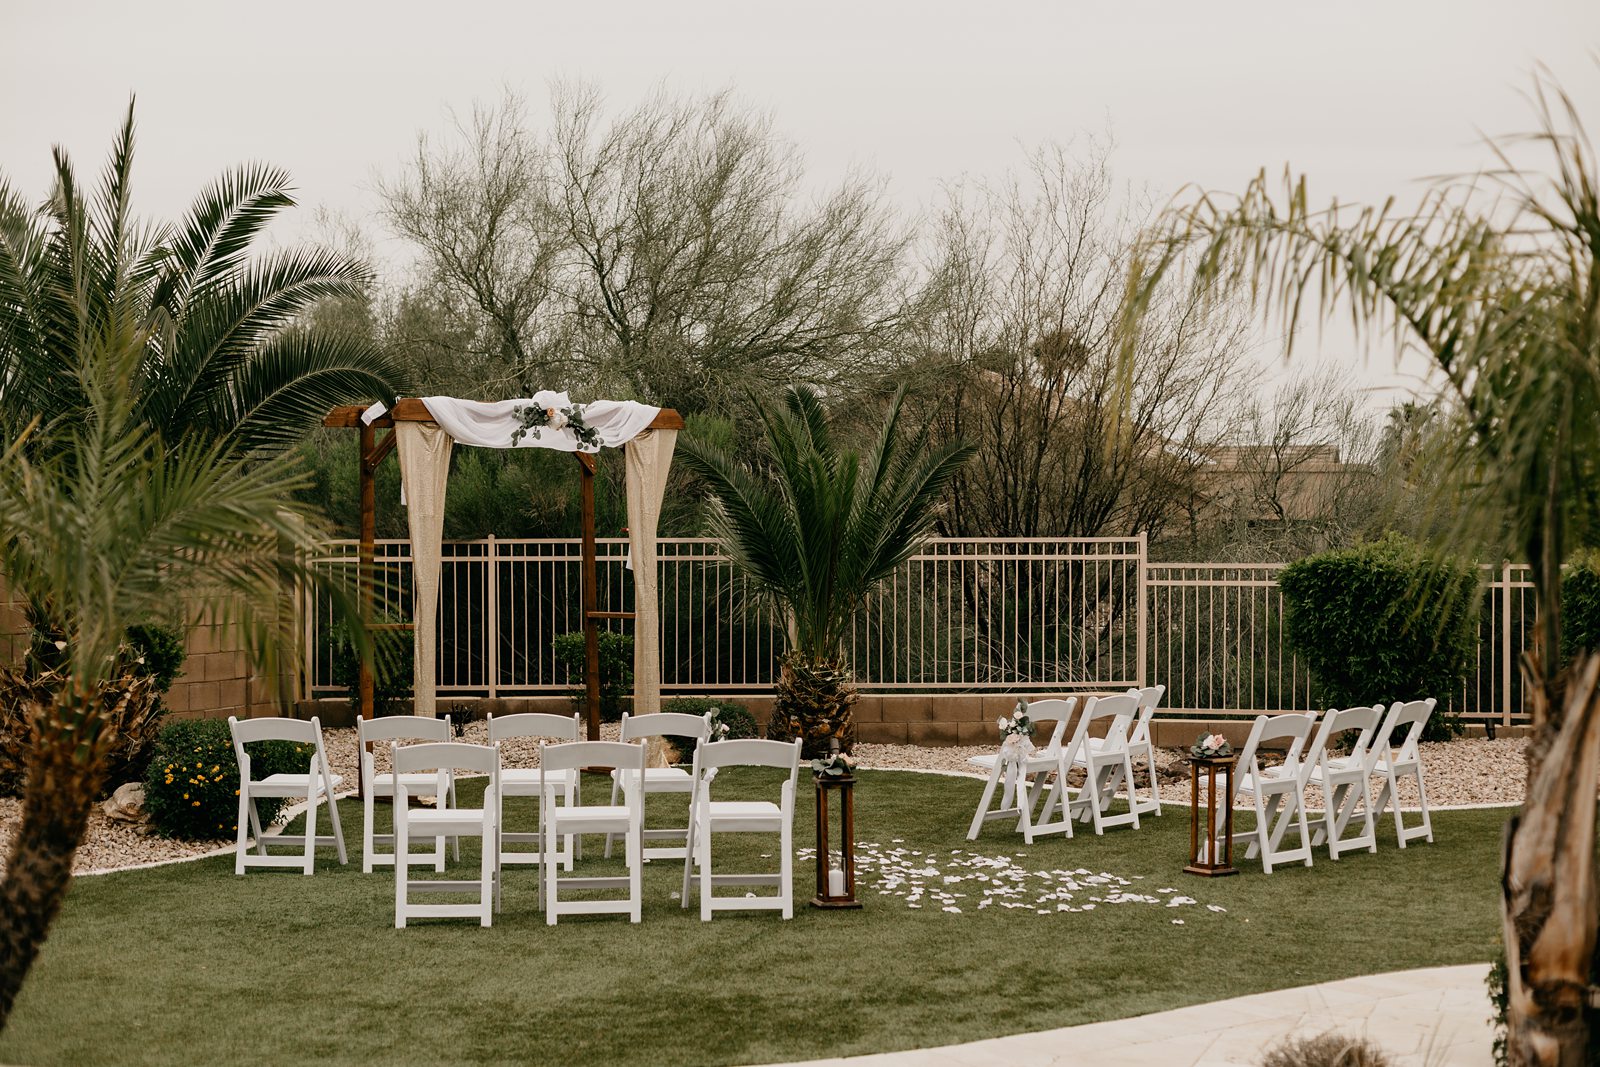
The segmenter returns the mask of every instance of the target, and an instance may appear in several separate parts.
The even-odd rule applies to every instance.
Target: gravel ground
[[[1518,739],[1475,739],[1422,745],[1431,805],[1508,804],[1522,800],[1524,740]],[[186,842],[144,833],[138,827],[104,817],[97,806],[73,865],[78,873],[186,858],[209,852],[228,842]],[[872,768],[929,770],[977,773],[967,760],[972,755],[993,753],[994,747],[925,748],[917,746],[860,744],[855,751],[864,766]],[[329,729],[323,732],[333,773],[343,776],[340,790],[352,790],[358,778],[355,729]],[[1188,800],[1188,769],[1179,750],[1157,750],[1156,761],[1163,800]],[[0,856],[7,852],[20,815],[20,801],[0,797]],[[513,740],[502,745],[507,766],[537,766],[537,742]],[[486,741],[486,725],[480,721],[467,724],[461,739],[478,743]],[[1407,778],[1400,783],[1401,804],[1414,807],[1417,800],[1414,784]],[[613,723],[602,728],[603,738],[615,741],[619,728]],[[379,770],[387,770],[387,755],[381,749],[376,753]],[[1311,806],[1320,806],[1321,799],[1314,788],[1307,796]],[[359,836],[360,828],[346,825],[347,835]],[[1137,775],[1142,786],[1147,780],[1141,767]]]

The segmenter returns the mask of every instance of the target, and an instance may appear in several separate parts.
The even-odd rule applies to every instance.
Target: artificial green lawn
[[[1133,903],[1043,916],[1030,909],[913,910],[866,879],[860,912],[820,912],[800,903],[789,923],[775,913],[721,914],[709,925],[673,900],[682,866],[660,860],[646,867],[644,922],[634,927],[623,917],[565,918],[551,929],[536,908],[536,868],[511,868],[493,929],[450,919],[393,929],[393,871],[359,872],[360,806],[347,800],[341,807],[352,863],[340,869],[325,849],[314,878],[283,870],[233,876],[231,857],[78,880],[0,1042],[0,1062],[19,1064],[490,1063],[718,1064],[755,1063],[931,1046],[1139,1014],[1249,993],[1368,973],[1488,960],[1496,948],[1496,867],[1505,809],[1438,813],[1434,843],[1397,850],[1387,821],[1378,851],[1264,874],[1250,861],[1239,877],[1207,880],[1180,874],[1188,841],[1188,810],[1174,806],[1142,827],[1045,839],[1030,849],[998,822],[970,847],[964,835],[982,783],[958,777],[866,771],[857,786],[858,839],[949,856],[952,848],[1013,857],[1032,869],[1079,868],[1131,877],[1147,892],[1174,886],[1200,903],[1178,909]],[[717,839],[718,853],[745,870],[771,864],[772,838]],[[808,776],[803,774],[796,844],[808,845],[813,817]],[[812,896],[814,869],[805,861],[795,866],[797,903]],[[718,784],[728,797],[763,783],[747,777]],[[462,858],[476,870],[473,844]]]

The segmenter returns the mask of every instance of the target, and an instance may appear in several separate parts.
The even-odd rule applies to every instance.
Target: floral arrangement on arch
[[[996,719],[1002,738],[1000,754],[1003,761],[1019,764],[1033,754],[1035,747],[1032,739],[1035,732],[1035,725],[1029,713],[1028,700],[1019,699],[1010,718],[1002,716]]]
[[[598,432],[586,422],[583,407],[577,403],[564,408],[546,408],[535,405],[513,408],[521,426],[513,432],[511,440],[514,447],[529,432],[536,439],[540,438],[542,429],[548,428],[554,431],[570,429],[581,447],[598,451],[602,445]]]
[[[1220,758],[1229,756],[1233,754],[1233,748],[1222,733],[1214,733],[1210,734],[1202,733],[1190,748],[1191,756],[1198,758]]]
[[[811,767],[814,774],[819,777],[844,777],[852,774],[856,766],[856,761],[850,756],[842,752],[837,751],[831,753],[824,757],[811,760]]]

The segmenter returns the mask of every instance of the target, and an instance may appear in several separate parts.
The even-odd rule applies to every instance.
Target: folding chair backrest
[[[539,745],[541,769],[557,771],[588,767],[643,772],[647,750],[642,746],[616,741],[578,741],[555,745],[543,744]]]
[[[1337,736],[1356,730],[1357,735],[1351,744],[1349,758],[1360,764],[1366,764],[1375,736],[1384,716],[1382,704],[1369,707],[1362,706],[1341,710],[1329,710],[1323,717],[1316,741],[1306,754],[1307,775],[1316,761],[1325,758],[1328,746]]]
[[[1376,758],[1388,758],[1392,749],[1396,749],[1395,760],[1402,761],[1415,759],[1419,756],[1418,746],[1424,729],[1437,703],[1435,698],[1408,702],[1395,702],[1391,707],[1374,743],[1373,750]]]
[[[743,739],[709,743],[700,747],[696,759],[697,770],[704,771],[729,766],[755,766],[797,771],[800,759],[800,741],[788,742],[752,739]]]
[[[1110,719],[1104,743],[1107,748],[1114,748],[1126,744],[1139,707],[1137,696],[1132,693],[1095,698],[1091,697],[1080,721],[1080,728],[1087,729],[1095,721]]]
[[[491,715],[487,716],[488,737],[491,742],[515,738],[548,738],[564,741],[576,741],[580,738],[582,726],[580,714],[574,713],[571,717],[544,713],[520,713],[498,717]]]
[[[499,749],[497,744],[482,745],[463,742],[446,741],[393,746],[393,766],[397,774],[453,770],[495,775],[499,768]]]
[[[446,741],[450,739],[451,725],[449,717],[411,716],[386,716],[368,720],[358,719],[357,724],[359,741],[363,744],[376,741],[411,740]]]
[[[638,716],[622,715],[620,736],[623,741],[662,736],[691,738],[700,741],[708,740],[711,723],[710,712],[703,715],[669,712],[658,712]]]
[[[1292,713],[1273,716],[1260,715],[1255,720],[1237,764],[1242,774],[1247,773],[1258,780],[1263,776],[1259,758],[1263,744],[1285,740],[1289,742],[1284,761],[1285,773],[1298,776],[1301,772],[1301,759],[1302,753],[1316,723],[1317,713],[1313,711],[1304,713]]]
[[[1068,725],[1078,701],[1078,697],[1074,696],[1063,699],[1057,698],[1046,699],[1031,702],[1029,706],[1029,717],[1034,720],[1054,718],[1055,725],[1046,745],[1040,749],[1044,754],[1053,755],[1059,751]]]
[[[248,760],[245,745],[261,741],[278,740],[311,745],[313,749],[310,762],[311,773],[326,769],[326,763],[323,751],[319,718],[313,717],[310,721],[284,717],[272,717],[244,720],[231,716],[228,721],[238,764],[241,769],[247,766]]]
[[[1136,697],[1138,710],[1137,717],[1129,737],[1130,743],[1148,743],[1150,725],[1157,707],[1164,695],[1166,688],[1163,684],[1139,689],[1130,689],[1128,694]]]

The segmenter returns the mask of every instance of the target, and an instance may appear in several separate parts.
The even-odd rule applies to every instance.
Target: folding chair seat
[[[969,829],[968,840],[976,840],[986,822],[997,819],[1015,819],[1018,831],[1022,829],[1024,819],[1030,816],[1047,783],[1048,776],[1056,770],[1062,739],[1077,702],[1076,696],[1064,699],[1048,699],[1032,702],[1029,707],[1030,718],[1038,719],[1055,718],[1055,725],[1046,745],[1038,749],[1019,765],[1003,759],[998,751],[969,757],[967,762],[986,771],[988,777]],[[997,788],[1003,792],[1000,807],[990,811]]]
[[[711,716],[709,712],[702,716],[667,712],[658,712],[641,716],[622,715],[620,739],[625,742],[637,742],[647,747],[650,739],[670,737],[693,738],[697,747],[709,738]],[[680,828],[643,829],[644,859],[684,859],[687,855],[687,826]],[[643,770],[644,798],[652,794],[677,794],[687,796],[693,792],[693,777],[689,770],[678,767],[647,767]],[[625,779],[620,771],[612,770],[611,804],[616,805],[625,780],[630,786],[635,779]],[[651,840],[674,842],[668,847],[648,847]],[[612,855],[613,835],[607,835],[605,856]]]
[[[545,852],[539,832],[507,832],[504,827],[503,799],[507,797],[529,797],[537,799],[542,809],[545,799],[544,783],[546,779],[558,786],[552,794],[558,803],[573,804],[577,799],[579,771],[575,768],[544,776],[541,768],[506,767],[501,770],[500,796],[503,810],[499,813],[501,865],[506,866],[539,864]],[[574,742],[581,736],[582,722],[578,713],[568,716],[539,713],[525,713],[497,717],[487,716],[488,739],[491,743],[520,738]],[[570,871],[574,860],[574,842],[566,839],[552,855]],[[536,846],[532,851],[505,849],[507,844]]]
[[[791,743],[765,740],[740,740],[705,743],[698,748],[693,766],[694,789],[688,843],[690,855],[685,859],[681,906],[687,908],[693,887],[697,886],[702,921],[711,921],[714,911],[779,910],[785,920],[793,916],[793,820],[801,741],[797,739]],[[713,873],[713,838],[720,833],[776,833],[779,837],[779,873]],[[777,802],[761,800],[713,800],[712,787],[718,772],[727,767],[762,767],[788,771]],[[725,886],[770,886],[778,889],[777,895],[716,896],[714,889]]]
[[[1313,862],[1304,795],[1304,778],[1301,773],[1301,753],[1316,723],[1317,712],[1257,716],[1237,763],[1230,806],[1243,794],[1250,796],[1256,823],[1251,829],[1233,833],[1235,846],[1244,842],[1248,859],[1260,856],[1265,873],[1272,873],[1273,866],[1299,861],[1309,868]],[[1285,740],[1288,744],[1283,764],[1272,768],[1261,763],[1265,743]],[[1290,827],[1298,829],[1299,845],[1289,848],[1280,847]],[[1220,847],[1222,826],[1212,827],[1212,839]],[[1225,812],[1217,811],[1219,823]]]
[[[242,876],[249,867],[301,867],[305,875],[313,875],[316,847],[335,845],[340,864],[348,863],[335,794],[342,777],[330,772],[318,719],[263,718],[241,721],[231,715],[228,720],[239,771],[240,786],[235,873]],[[270,855],[256,802],[258,798],[285,798],[306,801],[306,829],[304,835],[277,834],[272,840],[273,845],[303,845],[303,855]],[[251,761],[245,746],[254,742],[273,740],[312,745],[307,773],[275,773],[261,779],[253,778]],[[334,835],[316,836],[318,805],[328,803]],[[255,854],[248,852],[247,835],[254,834]]]
[[[1140,826],[1140,811],[1130,791],[1128,811],[1112,815],[1110,808],[1119,784],[1134,781],[1127,736],[1138,711],[1138,696],[1129,694],[1105,697],[1090,697],[1073,733],[1072,740],[1059,752],[1057,773],[1038,823],[1023,830],[1030,843],[1035,835],[1061,832],[1073,836],[1072,820],[1091,822],[1096,834],[1101,836],[1106,828],[1122,825]],[[1075,765],[1085,768],[1085,783],[1072,798],[1067,785],[1067,771]],[[1102,738],[1092,738],[1091,731],[1095,722],[1104,722],[1107,730]]]
[[[646,749],[643,745],[604,741],[582,741],[559,745],[540,744],[541,799],[540,804],[540,886],[547,925],[555,925],[562,914],[627,914],[633,923],[641,922],[643,790],[623,789],[623,804],[587,806],[559,800],[570,795],[568,782],[584,767],[609,768],[619,773],[625,781],[638,779],[645,769]],[[562,876],[553,841],[566,837],[570,856],[575,839],[583,834],[624,835],[627,876]],[[628,896],[623,899],[560,900],[560,888],[584,890],[627,888]]]
[[[1420,751],[1421,736],[1437,702],[1434,697],[1407,703],[1395,702],[1391,707],[1374,745],[1373,774],[1383,779],[1374,807],[1374,820],[1380,821],[1386,808],[1393,802],[1393,816],[1399,848],[1405,848],[1409,840],[1421,838],[1432,844],[1433,834]],[[1420,825],[1405,827],[1396,789],[1398,778],[1411,776],[1417,785],[1421,818]],[[1403,732],[1398,747],[1393,747],[1396,736]]]
[[[370,873],[375,865],[393,865],[393,852],[378,853],[377,845],[394,846],[394,834],[377,834],[374,827],[375,802],[378,797],[393,797],[396,783],[395,771],[377,772],[373,743],[402,741],[449,741],[451,734],[450,717],[404,716],[386,716],[357,722],[359,747],[360,781],[363,806],[363,873]],[[434,796],[440,808],[455,803],[455,776],[446,768],[432,774],[421,772],[405,775],[403,783],[409,796]],[[446,859],[443,837],[436,841],[434,861],[436,871],[443,871]],[[455,857],[459,860],[459,842],[455,842]]]
[[[500,884],[497,841],[500,775],[499,745],[479,745],[460,742],[427,742],[393,746],[395,839],[394,863],[396,870],[395,926],[404,929],[409,918],[477,918],[482,927],[491,926],[493,914],[500,906]],[[473,880],[451,879],[411,879],[412,858],[434,861],[439,838],[478,837],[481,841],[480,878]],[[458,770],[487,776],[481,806],[472,809],[441,801],[433,808],[410,809],[407,782],[420,774],[428,790],[436,789],[446,771],[453,777]],[[411,901],[411,893],[432,892],[464,893],[476,889],[479,897],[475,903],[424,904]],[[415,840],[435,840],[435,853],[414,856],[409,846]]]
[[[1375,822],[1370,777],[1377,757],[1373,741],[1384,711],[1381,705],[1327,711],[1315,739],[1305,755],[1302,772],[1305,785],[1317,785],[1324,795],[1324,809],[1320,825],[1314,832],[1312,845],[1327,843],[1331,860],[1343,853],[1363,849],[1376,852]],[[1336,755],[1331,749],[1335,738],[1355,732],[1348,754]],[[1359,811],[1362,831],[1354,836],[1345,836],[1349,824]]]

